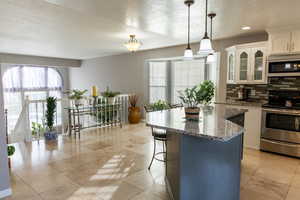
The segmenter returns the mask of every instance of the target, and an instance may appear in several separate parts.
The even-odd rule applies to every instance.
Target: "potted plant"
[[[15,147],[11,145],[9,145],[7,146],[8,158],[8,165],[10,169],[11,167],[11,155],[12,157],[15,152]]]
[[[137,106],[138,98],[138,96],[136,95],[131,95],[130,97],[129,95],[129,100],[130,106],[129,109],[128,107],[129,111],[128,119],[131,124],[135,124],[140,122],[141,116],[140,107]]]
[[[184,104],[185,106],[185,111],[186,119],[191,120],[199,120],[199,117],[200,109],[198,105],[203,103],[207,105],[212,102],[211,101],[214,94],[214,86],[212,82],[210,81],[204,81],[202,84],[195,86],[190,89],[188,88],[183,91],[179,91],[179,97]]]
[[[109,104],[113,104],[115,100],[115,97],[120,94],[120,92],[116,92],[110,91],[109,87],[107,87],[105,92],[101,93],[103,94],[101,95],[107,99],[107,103]]]
[[[32,136],[34,136],[34,137],[39,139],[41,135],[42,135],[45,130],[42,124],[36,122],[32,122],[32,128],[31,126],[32,131],[30,132],[32,132]]]
[[[215,91],[214,83],[212,81],[206,80],[202,82],[203,83],[199,85],[199,89],[203,99],[203,103],[204,105],[208,105],[210,104],[212,99],[214,95],[214,89]]]
[[[162,100],[158,100],[157,102],[153,103],[148,106],[151,110],[156,111],[169,109],[171,108],[169,104],[166,102]]]
[[[46,108],[46,112],[45,116],[46,122],[46,131],[44,135],[46,140],[56,140],[57,138],[57,133],[54,129],[54,116],[56,112],[56,98],[54,97],[48,97],[46,100],[47,103]]]
[[[82,105],[82,99],[84,98],[84,94],[88,91],[86,90],[80,90],[74,89],[70,91],[69,99],[74,100],[74,103],[76,107],[77,107],[81,105]]]

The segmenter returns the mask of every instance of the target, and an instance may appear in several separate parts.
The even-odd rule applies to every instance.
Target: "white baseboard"
[[[10,188],[0,191],[0,198],[3,198],[11,195],[12,193],[12,192],[11,188]]]

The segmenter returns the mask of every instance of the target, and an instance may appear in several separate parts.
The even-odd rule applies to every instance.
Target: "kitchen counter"
[[[246,109],[238,109],[232,108],[223,104],[218,104],[208,109],[201,108],[200,121],[189,121],[184,118],[184,108],[173,109],[148,113],[146,117],[148,126],[166,130],[167,137],[166,146],[166,180],[167,190],[170,196],[173,200],[202,200],[211,200],[215,199],[230,200],[240,200],[240,174],[243,144],[244,120],[244,116],[247,111]]]
[[[220,104],[231,105],[242,106],[257,107],[263,107],[261,106],[267,102],[254,101],[254,100],[249,101],[231,100],[227,100],[224,102],[215,102],[215,104]]]
[[[202,108],[200,112],[200,121],[190,121],[185,119],[184,108],[179,108],[175,109],[151,112],[146,115],[146,121],[147,126],[163,129],[183,134],[215,140],[226,141],[244,132],[244,128],[239,125],[228,120],[229,118],[243,114],[248,111],[245,109],[241,109],[229,108],[224,105],[220,104],[206,108]]]

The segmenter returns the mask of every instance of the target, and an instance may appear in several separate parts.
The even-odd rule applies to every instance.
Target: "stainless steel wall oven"
[[[300,99],[300,92],[294,91],[269,91],[269,103],[263,106],[262,122],[261,143],[261,150],[279,153],[288,155],[293,156],[300,157],[300,109],[299,105]]]

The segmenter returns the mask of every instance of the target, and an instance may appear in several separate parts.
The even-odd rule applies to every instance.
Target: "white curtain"
[[[59,73],[53,68],[41,67],[22,66],[13,67],[8,69],[4,74],[3,78],[3,82],[4,88],[6,92],[14,92],[22,90],[26,91],[49,90],[62,90],[62,79]]]
[[[22,68],[18,67],[14,67],[12,68],[11,68],[7,71],[5,73],[3,77],[3,87],[5,92],[14,92],[19,91],[21,87],[20,70]]]
[[[61,97],[61,92],[63,88],[63,81],[58,71],[54,68],[45,67],[27,66],[17,66],[13,65],[7,70],[6,70],[3,76],[4,96],[4,105],[8,112],[8,129],[10,133],[15,127],[20,116],[25,100],[26,96],[28,96],[30,100],[45,100],[49,96],[54,96],[60,99]],[[41,111],[43,109],[34,109],[29,108],[30,121],[36,121],[36,116],[40,116],[42,113],[36,113]],[[62,111],[58,110],[60,116]],[[59,117],[59,122],[61,122],[61,117]],[[58,103],[59,110],[61,105]]]

